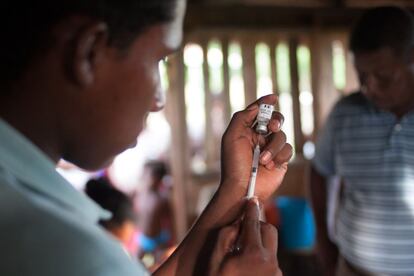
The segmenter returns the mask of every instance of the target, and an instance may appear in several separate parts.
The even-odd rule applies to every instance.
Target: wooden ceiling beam
[[[218,5],[212,4],[189,2],[187,9],[187,14],[185,22],[185,30],[190,30],[200,28],[223,28],[227,27],[234,28],[249,28],[253,29],[258,28],[305,28],[315,26],[315,25],[330,28],[349,28],[350,24],[368,7],[378,4],[385,4],[391,2],[384,0],[330,0],[332,6],[311,8],[307,7],[283,7],[274,5],[264,6],[261,5],[255,6],[245,4],[230,4],[226,5],[222,4]],[[414,0],[396,0],[395,3],[411,3],[411,9],[414,9]],[[276,3],[280,1],[273,1]]]
[[[414,8],[414,1],[412,0],[344,0],[344,5],[347,7],[360,7],[364,8],[377,6],[390,5],[396,5]]]
[[[233,5],[260,6],[270,6],[301,7],[330,7],[333,0],[193,0],[189,3],[201,3],[209,5],[216,5],[220,6]]]
[[[263,6],[286,7],[297,7],[318,8],[323,7],[327,8],[334,7],[370,7],[384,5],[399,5],[409,7],[414,7],[414,0],[188,0],[189,4],[203,4],[211,6],[226,6],[233,5],[256,6]]]
[[[267,6],[263,6],[251,7],[244,5],[218,6],[201,4],[189,4],[185,24],[186,31],[201,28],[224,28],[228,27],[233,28],[304,28],[311,27],[315,25],[333,28],[349,27],[350,22],[357,18],[363,9],[361,8],[340,8],[336,7],[330,8],[299,8]]]

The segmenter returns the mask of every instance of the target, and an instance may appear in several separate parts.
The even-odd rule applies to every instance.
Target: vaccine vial
[[[273,105],[265,104],[261,104],[259,107],[259,111],[257,117],[257,124],[255,129],[257,133],[264,135],[268,133],[268,129],[267,126],[269,122],[272,117],[272,112],[273,114],[274,109]]]

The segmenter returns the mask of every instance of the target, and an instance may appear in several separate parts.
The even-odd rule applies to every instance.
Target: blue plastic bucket
[[[279,230],[280,239],[282,247],[288,250],[310,250],[314,247],[316,234],[314,218],[310,207],[305,198],[280,196],[275,199],[275,203],[281,215],[281,224]]]

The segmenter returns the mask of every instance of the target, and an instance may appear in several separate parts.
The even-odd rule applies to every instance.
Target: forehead
[[[139,51],[132,51],[142,56],[143,51],[146,53],[154,53],[159,59],[170,54],[178,49],[181,45],[183,37],[183,25],[185,10],[185,0],[177,0],[175,9],[173,14],[174,16],[171,21],[163,23],[157,23],[148,27],[145,31],[138,35],[133,43],[135,45],[130,48],[139,49]]]
[[[354,62],[357,70],[366,70],[368,71],[378,69],[386,69],[390,67],[393,67],[397,65],[401,62],[401,57],[395,54],[395,53],[390,47],[384,47],[377,50],[372,51],[368,52],[358,52],[354,54]]]

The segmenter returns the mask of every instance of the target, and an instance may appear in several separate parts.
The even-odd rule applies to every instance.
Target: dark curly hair
[[[58,0],[41,0],[15,1],[6,0],[0,4],[2,12],[0,19],[0,31],[2,38],[0,45],[0,82],[3,86],[18,78],[22,74],[32,58],[46,49],[53,43],[49,32],[54,25],[68,17],[77,15],[86,16],[105,22],[108,26],[109,40],[110,44],[119,48],[126,47],[147,27],[155,24],[168,22],[174,19],[177,0]]]

